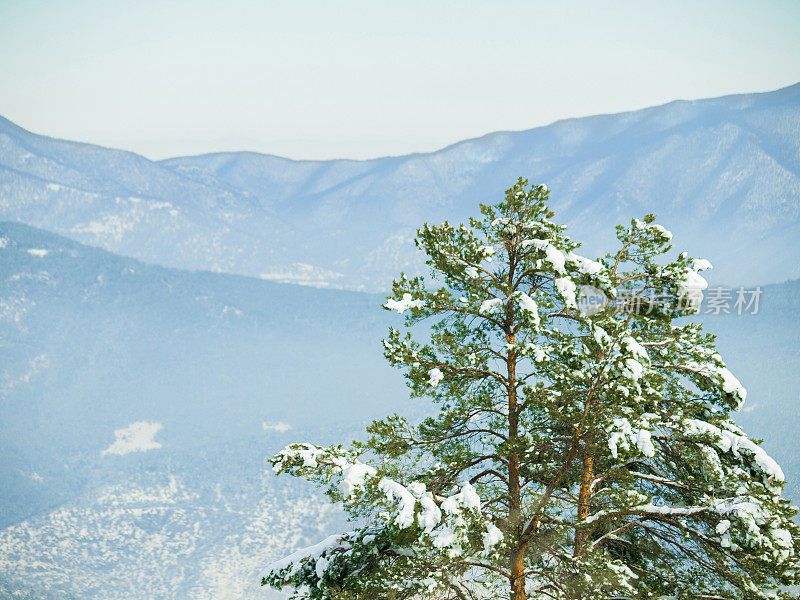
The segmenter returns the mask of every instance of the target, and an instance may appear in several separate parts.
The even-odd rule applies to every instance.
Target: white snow
[[[637,512],[662,514],[663,515],[690,515],[709,510],[709,507],[699,506],[693,506],[685,507],[677,506],[655,505],[651,503],[646,504],[635,507]]]
[[[644,371],[643,365],[637,360],[631,358],[627,358],[624,362],[625,366],[623,370],[623,375],[630,379],[637,381],[640,379]]]
[[[487,527],[487,531],[483,534],[484,551],[488,552],[492,547],[499,543],[503,539],[503,535],[499,528],[490,522]]]
[[[440,523],[442,516],[441,510],[436,505],[430,492],[427,492],[420,496],[420,502],[422,509],[417,518],[419,526],[425,530],[430,531]]]
[[[315,561],[322,557],[327,551],[340,547],[346,542],[346,536],[352,535],[352,531],[347,534],[336,534],[328,537],[316,544],[297,551],[279,560],[274,562],[267,567],[267,575],[278,574],[291,567],[291,571],[285,576],[288,578],[295,574],[306,561],[311,560]]]
[[[155,434],[163,428],[163,424],[156,422],[147,422],[142,421],[132,423],[126,428],[115,430],[115,442],[106,449],[102,451],[102,455],[110,454],[119,455],[124,455],[133,452],[138,452],[161,448],[163,445],[153,440]]]
[[[690,362],[685,364],[686,368],[695,371],[701,375],[710,379],[721,387],[724,393],[728,394],[734,397],[737,403],[737,410],[742,407],[746,399],[747,393],[746,389],[727,367],[709,362],[701,365],[697,363]],[[722,360],[718,353],[711,357],[721,363]]]
[[[441,503],[441,509],[446,513],[452,515],[457,515],[461,512],[461,508],[469,508],[476,509],[480,507],[480,499],[472,485],[466,482],[457,494],[448,497]]]
[[[609,431],[610,435],[608,442],[608,446],[614,459],[618,457],[618,448],[621,447],[629,451],[632,443],[645,457],[655,457],[655,448],[652,442],[651,436],[651,432],[643,428],[638,430],[632,427],[629,421],[625,418],[615,418],[612,426]]]
[[[465,273],[470,277],[474,279],[479,277],[479,273],[476,267],[472,266],[469,266],[465,268]]]
[[[652,442],[650,430],[640,429],[637,436],[636,445],[640,450],[644,456],[651,457],[655,457],[655,448]]]
[[[690,305],[695,307],[699,306],[703,299],[703,290],[707,289],[708,285],[707,281],[697,273],[697,270],[687,269],[684,273],[681,279],[676,281],[678,287],[677,294],[679,298],[684,298],[688,301]]]
[[[376,475],[376,469],[369,465],[358,462],[345,465],[342,469],[342,480],[339,485],[339,490],[343,497],[347,498],[354,492],[356,488],[363,486],[367,478]]]
[[[695,271],[708,270],[713,268],[711,262],[706,259],[695,259],[693,262],[693,267]]]
[[[785,475],[777,462],[773,459],[759,446],[750,440],[747,436],[738,434],[732,431],[722,429],[705,421],[690,419],[686,421],[685,434],[690,436],[701,434],[712,434],[716,439],[716,446],[723,452],[729,452],[742,456],[742,452],[754,461],[760,472],[764,474],[768,479],[777,482],[785,482]]]
[[[396,310],[399,314],[411,308],[420,308],[425,305],[425,301],[421,299],[413,299],[410,293],[405,293],[401,300],[389,299],[383,306],[391,310]]]
[[[483,301],[479,308],[479,312],[483,314],[496,314],[500,312],[504,303],[504,299],[498,298],[491,298]]]
[[[554,271],[563,274],[565,273],[565,263],[567,258],[563,251],[560,250],[546,240],[538,239],[530,239],[522,242],[521,247],[532,246],[545,253],[545,261],[550,263]]]
[[[722,387],[724,392],[738,398],[739,402],[738,406],[741,407],[746,399],[746,390],[739,380],[737,379],[727,367],[721,367],[717,369],[717,375],[722,378]]]
[[[477,250],[484,256],[483,260],[487,262],[491,262],[494,255],[495,255],[496,251],[494,247],[490,245],[484,245]]]
[[[394,521],[398,526],[404,529],[413,525],[414,519],[414,512],[416,501],[414,497],[406,487],[391,479],[387,478],[382,478],[378,485],[379,489],[385,493],[390,501],[397,500],[398,508],[399,509]]]
[[[287,423],[280,421],[272,423],[266,422],[262,422],[262,429],[265,431],[275,431],[281,433],[291,430],[291,426]]]
[[[737,533],[743,534],[745,543],[764,554],[771,555],[779,561],[784,561],[794,554],[792,533],[778,526],[780,521],[774,518],[773,511],[764,506],[762,499],[750,496],[744,496],[731,499],[719,499],[712,502],[711,510],[721,515],[734,515],[738,518]],[[734,547],[730,533],[731,522],[725,518],[717,525],[716,532],[721,535],[721,546],[726,547]]]
[[[280,455],[280,460],[276,461],[273,467],[274,472],[279,472],[283,467],[283,463],[288,460],[295,458],[301,459],[304,467],[311,468],[316,468],[318,465],[318,459],[326,452],[321,448],[308,443],[296,444],[288,446],[281,451]]]
[[[535,362],[540,362],[544,361],[547,357],[547,353],[545,348],[537,344],[533,343],[526,343],[522,349],[525,355],[532,357]]]
[[[557,278],[554,282],[557,291],[564,301],[566,306],[572,308],[577,308],[576,295],[576,285],[572,280],[566,277],[561,278]]]
[[[648,226],[648,229],[654,230],[663,238],[667,240],[671,240],[673,238],[673,234],[662,226],[658,224],[653,223]]]
[[[434,368],[428,371],[429,377],[428,383],[432,387],[437,387],[442,380],[443,380],[444,376],[443,372],[439,368]]]
[[[516,291],[515,297],[521,309],[529,315],[537,327],[540,323],[540,318],[537,303],[524,292],[522,291]]]
[[[42,249],[32,248],[27,250],[28,253],[33,256],[40,257],[44,257],[48,255],[50,251],[46,249]]]
[[[606,331],[601,326],[592,325],[592,333],[595,340],[601,347],[609,344],[613,341]]]
[[[625,336],[620,343],[626,353],[632,355],[632,357],[639,361],[648,362],[650,361],[649,356],[645,348],[634,338],[630,336]]]
[[[566,255],[568,261],[577,265],[579,272],[592,276],[601,272],[604,267],[601,263],[573,253],[569,251]]]

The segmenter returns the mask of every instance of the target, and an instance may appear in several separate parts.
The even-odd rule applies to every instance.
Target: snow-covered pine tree
[[[422,320],[433,321],[422,343],[393,329],[384,343],[386,358],[404,370],[413,395],[432,397],[439,413],[415,426],[397,415],[371,424],[369,442],[324,448],[306,444],[290,445],[272,459],[273,469],[317,481],[350,514],[353,528],[272,564],[262,582],[309,598],[500,598],[523,599],[670,598],[737,599],[785,597],[781,589],[798,581],[799,530],[792,518],[797,512],[781,494],[784,476],[777,464],[731,420],[731,411],[741,407],[746,392],[714,349],[713,338],[688,319],[706,282],[696,272],[711,265],[683,254],[668,261],[671,235],[649,215],[617,230],[620,250],[596,262],[581,256],[548,207],[548,189],[519,180],[497,206],[481,206],[482,218],[463,226],[423,226],[416,242],[427,255],[437,289],[429,289],[422,278],[396,280],[386,308],[406,314],[409,329]]]

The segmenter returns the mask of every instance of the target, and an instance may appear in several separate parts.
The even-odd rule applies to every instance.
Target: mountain
[[[0,389],[0,449],[4,486],[0,486],[0,524],[10,523],[43,507],[38,481],[22,474],[34,472],[48,480],[71,483],[63,490],[70,494],[83,479],[63,461],[74,455],[93,473],[111,459],[100,452],[114,441],[114,431],[135,422],[158,422],[164,426],[158,437],[164,445],[186,451],[264,434],[262,423],[287,423],[295,431],[333,432],[396,408],[407,395],[401,378],[384,363],[380,341],[392,317],[380,308],[381,297],[345,291],[314,289],[230,275],[180,271],[150,266],[19,224],[3,223],[0,227]],[[22,479],[31,495],[9,483]]]
[[[147,265],[16,223],[1,223],[0,232],[0,470],[0,598],[27,591],[31,598],[269,598],[258,586],[263,566],[296,546],[313,542],[342,518],[318,495],[291,479],[274,480],[263,460],[294,439],[328,442],[357,435],[371,418],[406,407],[413,414],[401,376],[383,360],[380,340],[393,316],[380,309],[381,297],[345,291],[320,290],[230,275],[180,271]]]
[[[410,239],[422,221],[461,220],[474,213],[477,202],[495,201],[520,175],[549,185],[559,219],[568,223],[575,238],[585,241],[585,254],[599,255],[613,247],[613,226],[652,211],[674,233],[681,248],[712,260],[715,280],[733,285],[774,282],[800,276],[800,88],[799,84],[778,91],[695,101],[681,101],[628,113],[571,119],[527,131],[495,133],[429,153],[369,160],[296,161],[253,153],[223,153],[153,162],[134,154],[39,136],[0,119],[0,217],[55,231],[76,240],[153,263],[187,269],[203,269],[327,287],[368,290],[385,290],[397,270],[417,271],[422,267]]]
[[[341,515],[301,482],[272,476],[263,459],[290,441],[334,442],[357,437],[371,418],[399,411],[416,420],[428,410],[423,401],[410,402],[400,374],[387,367],[379,340],[399,317],[379,309],[381,296],[276,283],[234,275],[184,271],[149,265],[17,223],[0,223],[0,457],[0,597],[31,599],[175,600],[271,598],[258,584],[265,564],[290,550],[316,541],[341,524]],[[757,312],[701,315],[707,329],[717,334],[720,351],[749,390],[747,404],[737,420],[753,435],[766,438],[765,448],[780,461],[790,482],[789,497],[800,500],[800,461],[793,442],[800,425],[798,410],[800,358],[800,280],[763,287]]]

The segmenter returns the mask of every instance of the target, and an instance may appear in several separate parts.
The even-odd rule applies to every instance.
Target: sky
[[[249,150],[303,159],[360,158],[434,150],[456,141],[494,131],[528,129],[564,118],[635,109],[671,101],[775,89],[800,82],[800,2],[794,0],[555,2],[396,0],[176,1],[162,0],[0,0],[0,115],[36,133],[132,150],[153,159],[218,151]]]

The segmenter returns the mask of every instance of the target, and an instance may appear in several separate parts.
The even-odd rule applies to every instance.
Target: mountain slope
[[[185,267],[237,272],[239,263],[247,264],[248,236],[274,241],[287,228],[280,220],[237,191],[204,185],[134,153],[45,137],[31,133],[0,117],[0,215],[67,235],[120,253]],[[260,264],[282,264],[280,246],[273,243],[270,248],[258,247]]]
[[[166,447],[185,452],[265,434],[261,423],[288,423],[298,435],[310,428],[318,434],[357,424],[395,408],[406,395],[402,379],[382,360],[380,339],[392,317],[379,308],[380,298],[351,292],[318,290],[227,275],[181,271],[149,266],[19,224],[5,223],[0,228],[0,448],[3,485],[0,489],[0,524],[8,524],[71,496],[88,485],[87,475],[101,473],[114,458],[100,453],[114,441],[114,431],[136,422],[157,422],[164,426],[156,438]]]
[[[473,213],[476,202],[494,202],[519,174],[550,185],[555,207],[576,238],[586,241],[590,255],[604,252],[613,244],[613,225],[648,212],[657,212],[660,219],[695,254],[708,256],[718,267],[717,280],[740,283],[773,281],[800,274],[795,267],[800,238],[800,135],[800,84],[777,92],[671,104],[630,113],[573,119],[530,131],[498,133],[460,143],[435,153],[355,163],[349,161],[292,164],[269,157],[227,154],[164,161],[183,174],[245,190],[299,228],[304,226],[324,236],[326,227],[358,232],[359,238],[371,240],[358,249],[368,256],[360,272],[376,286],[387,261],[383,255],[403,248],[401,255],[408,258],[408,233],[422,221],[461,220]],[[343,235],[335,230],[322,245],[332,248]],[[387,222],[393,223],[392,231],[370,227]]]
[[[251,153],[228,153],[172,159],[156,163],[132,154],[37,136],[0,120],[0,217],[54,230],[77,240],[158,264],[229,272],[323,286],[373,290],[384,289],[398,269],[416,271],[422,266],[411,242],[413,230],[424,221],[462,220],[475,212],[477,202],[496,201],[519,175],[548,183],[559,218],[570,224],[573,236],[585,241],[587,254],[603,253],[613,245],[613,225],[653,211],[691,254],[706,256],[716,265],[715,280],[737,285],[785,280],[800,273],[800,84],[773,92],[669,104],[628,113],[572,119],[528,131],[495,133],[430,153],[362,161],[297,161]]]
[[[274,480],[263,459],[297,438],[326,443],[356,435],[369,419],[398,409],[412,411],[402,380],[382,359],[380,338],[393,316],[379,309],[380,297],[343,291],[313,289],[227,275],[180,271],[147,265],[16,223],[0,223],[0,457],[0,596],[42,598],[144,599],[271,598],[258,586],[263,565],[299,545],[307,545],[340,524],[341,517],[306,486],[288,479]],[[137,424],[145,424],[144,435],[133,435]]]

